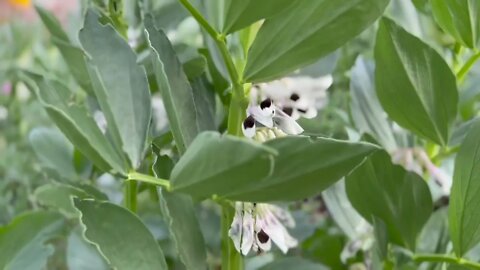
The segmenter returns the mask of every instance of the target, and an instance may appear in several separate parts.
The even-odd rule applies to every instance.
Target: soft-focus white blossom
[[[285,254],[289,249],[298,246],[298,241],[289,234],[286,227],[291,228],[295,227],[295,222],[290,213],[283,209],[271,204],[258,203],[236,202],[236,212],[229,231],[229,235],[233,241],[235,247],[241,254],[246,255],[252,250],[258,253],[271,250],[272,242],[279,247],[279,248]]]
[[[332,85],[333,79],[331,75],[327,75],[319,78],[304,77],[289,77],[267,83],[263,83],[253,86],[251,93],[251,99],[254,101],[262,100],[266,98],[270,99],[284,112],[296,120],[301,117],[308,118],[313,118],[317,116],[318,109],[322,108],[328,103],[328,98],[326,90]]]

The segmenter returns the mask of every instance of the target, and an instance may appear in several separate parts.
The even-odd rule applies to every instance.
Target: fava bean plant
[[[280,269],[420,269],[443,270],[480,269],[480,124],[479,120],[480,74],[480,2],[472,0],[83,0],[64,18],[50,6],[40,2],[10,0],[0,6],[0,58],[0,269],[17,270],[42,269],[186,269],[259,270]]]

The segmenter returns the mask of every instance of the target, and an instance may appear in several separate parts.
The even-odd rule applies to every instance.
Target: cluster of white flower
[[[327,100],[326,90],[332,85],[332,77],[330,75],[318,78],[300,77],[286,78],[268,83],[264,83],[253,86],[250,95],[251,99],[251,103],[247,110],[247,117],[244,121],[242,127],[243,132],[246,137],[258,139],[263,142],[262,137],[273,138],[286,134],[297,135],[303,132],[302,127],[296,122],[300,117],[309,118],[313,118],[317,116],[317,110],[325,105]],[[259,130],[264,132],[258,138],[254,137]]]
[[[247,110],[247,116],[242,125],[242,130],[245,137],[252,138],[257,141],[262,142],[278,137],[300,134],[305,130],[295,121],[301,117],[312,118],[317,115],[317,109],[326,104],[326,90],[332,83],[332,76],[327,76],[319,78],[311,78],[305,77],[287,78],[269,83],[252,86],[251,95],[251,102]],[[236,213],[229,232],[236,248],[241,254],[246,255],[252,250],[258,253],[270,250],[273,242],[285,253],[290,249],[298,245],[298,241],[290,235],[287,229],[295,227],[295,222],[290,213],[274,205],[262,203],[236,202]]]

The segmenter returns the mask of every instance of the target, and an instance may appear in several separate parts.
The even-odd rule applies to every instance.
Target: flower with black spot
[[[254,98],[269,98],[284,112],[296,120],[302,117],[310,119],[317,116],[317,110],[323,107],[327,102],[327,95],[326,90],[333,84],[333,79],[331,75],[327,75],[325,76],[316,78],[306,77],[289,77],[267,83],[264,83],[256,85],[251,93]]]
[[[303,132],[303,129],[296,121],[281,110],[277,108],[271,99],[267,98],[256,104],[251,104],[247,110],[247,116],[242,125],[242,130],[244,135],[249,138],[253,138],[258,135],[257,141],[265,141],[266,139],[270,139],[286,135],[286,134],[297,135]],[[256,132],[260,130],[260,134]]]
[[[236,213],[229,231],[229,235],[234,243],[235,248],[242,254],[246,255],[252,250],[258,253],[269,251],[272,246],[272,242],[276,244],[284,254],[290,249],[297,246],[299,242],[289,234],[286,227],[292,228],[295,226],[295,222],[290,213],[275,205],[260,203],[236,202]]]

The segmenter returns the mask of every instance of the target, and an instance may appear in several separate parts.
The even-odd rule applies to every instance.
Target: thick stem
[[[416,254],[418,255],[414,255],[413,260],[418,263],[427,262],[432,262],[447,263],[454,264],[466,267],[470,269],[480,269],[480,263],[473,262],[462,258],[458,258],[451,255],[441,254]]]
[[[137,210],[137,182],[135,181],[127,181],[125,182],[124,191],[124,203],[126,208],[135,213]]]

